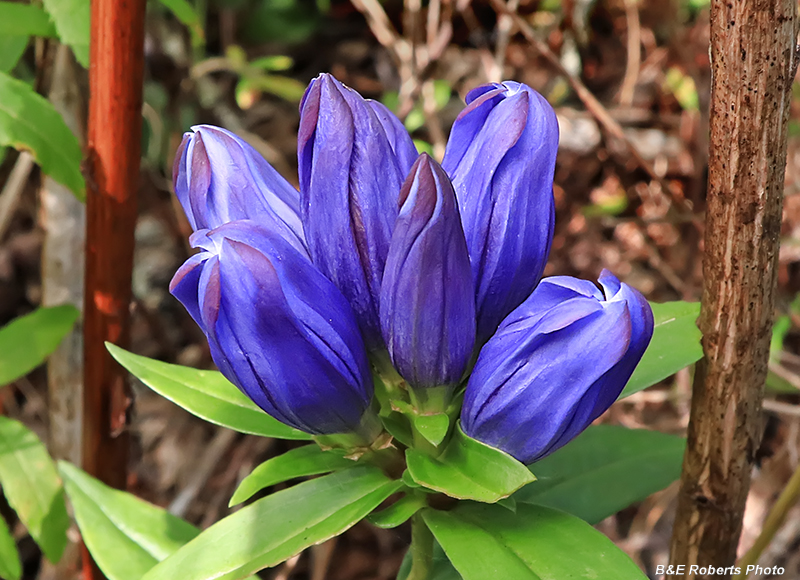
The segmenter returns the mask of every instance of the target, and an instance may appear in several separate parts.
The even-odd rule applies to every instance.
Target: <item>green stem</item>
[[[737,564],[742,569],[742,573],[736,576],[734,580],[744,580],[748,575],[746,571],[748,566],[756,564],[764,550],[768,546],[783,523],[789,510],[800,499],[800,465],[798,467],[783,490],[770,511],[766,519],[761,532],[753,545]]]
[[[411,545],[412,565],[407,580],[428,580],[432,571],[433,557],[433,536],[419,513],[412,516],[412,536]]]

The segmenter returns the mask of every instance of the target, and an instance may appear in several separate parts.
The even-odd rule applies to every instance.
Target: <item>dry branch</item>
[[[704,359],[697,365],[687,446],[671,550],[671,565],[690,565],[728,567],[734,563],[754,459],[762,433],[761,409],[766,375],[775,296],[791,84],[795,65],[796,0],[751,0],[736,2],[711,0],[711,46],[712,90],[709,171],[702,308],[699,325],[703,333]],[[694,572],[668,578],[713,578]]]

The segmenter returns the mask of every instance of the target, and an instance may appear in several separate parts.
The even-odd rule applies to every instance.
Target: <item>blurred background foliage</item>
[[[199,122],[224,126],[246,139],[295,185],[298,104],[308,80],[327,70],[369,98],[381,100],[401,117],[419,148],[441,158],[449,129],[471,87],[510,78],[532,85],[551,101],[559,117],[561,140],[554,189],[557,217],[552,254],[546,273],[595,278],[604,266],[655,301],[700,299],[709,89],[708,0],[341,0],[149,0],[147,8],[142,158],[132,311],[133,352],[200,368],[212,365],[205,339],[167,289],[169,278],[190,253],[185,241],[190,229],[171,192],[172,157],[183,132]],[[4,433],[45,442],[55,457],[65,458],[62,423],[76,420],[61,404],[48,380],[63,376],[70,357],[34,369],[70,331],[81,304],[72,291],[83,275],[79,238],[61,238],[80,231],[85,186],[81,170],[87,95],[89,0],[0,1],[0,314],[0,344],[29,345],[38,331],[37,349],[0,349],[0,413],[8,419]],[[227,500],[245,473],[289,444],[230,434],[199,421],[135,384],[136,402],[130,425],[135,447],[129,477],[130,490],[203,528],[228,512]],[[764,439],[745,521],[741,550],[752,544],[772,501],[798,463],[800,435],[800,86],[794,85],[779,276],[780,306],[772,344]],[[386,531],[359,524],[339,540],[322,545],[262,577],[343,580],[392,578],[408,541],[406,530]],[[665,563],[677,488],[672,487],[597,524],[647,571]],[[0,551],[17,546],[19,570],[0,570],[0,578],[77,578],[77,549],[72,537],[58,566],[40,557],[59,550],[37,532],[35,520],[47,514],[12,510],[0,501]],[[689,370],[616,404],[601,421],[683,435],[688,421],[691,375]],[[786,577],[800,577],[800,510],[796,508],[761,564],[786,566]],[[14,471],[0,466],[0,481],[7,492]],[[51,465],[40,478],[51,486],[58,479]],[[54,196],[50,178],[72,192]],[[598,100],[594,105],[575,89],[582,85]],[[515,22],[499,6],[521,16]],[[72,303],[59,311],[41,310]]]

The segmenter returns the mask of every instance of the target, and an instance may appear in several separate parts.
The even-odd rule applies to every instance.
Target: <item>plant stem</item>
[[[782,491],[769,513],[764,523],[762,530],[754,544],[740,560],[737,565],[742,569],[742,573],[736,576],[734,580],[743,580],[749,576],[746,572],[748,565],[756,564],[762,554],[784,522],[788,512],[800,497],[800,466],[798,466],[786,486]]]
[[[412,536],[411,545],[412,565],[407,580],[428,580],[432,570],[433,556],[433,536],[419,513],[412,516]]]

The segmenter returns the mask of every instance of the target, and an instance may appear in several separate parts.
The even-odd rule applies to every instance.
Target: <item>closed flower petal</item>
[[[416,156],[410,138],[402,127],[386,109],[367,102],[356,92],[344,86],[330,75],[322,74],[311,83],[301,104],[301,119],[298,137],[298,157],[301,194],[301,214],[310,253],[315,264],[343,293],[352,305],[369,349],[379,348],[382,343],[378,313],[381,281],[397,212],[397,197],[401,186]]]
[[[507,318],[481,351],[467,387],[461,416],[464,432],[476,439],[505,451],[524,463],[530,464],[560,448],[580,433],[617,399],[641,358],[652,336],[653,318],[650,306],[641,294],[605,270],[600,277],[602,292],[591,283],[567,277],[545,278],[528,299]]]
[[[451,386],[460,379],[471,356],[475,337],[475,302],[469,258],[453,189],[447,176],[440,166],[424,153],[414,165],[400,192],[400,210],[391,241],[381,292],[380,312],[383,335],[394,366],[412,387]]]
[[[478,87],[467,95],[467,106],[455,121],[447,146],[443,166],[452,179],[458,200],[471,261],[476,291],[478,339],[481,343],[488,339],[507,315],[524,301],[538,283],[544,270],[552,240],[554,219],[553,178],[558,141],[558,126],[554,110],[541,95],[526,85],[510,81]]]
[[[215,229],[198,231],[192,238],[193,245],[203,251],[189,259],[172,281],[171,291],[187,308],[206,334],[214,360],[222,373],[271,416],[291,426],[312,434],[333,434],[356,430],[372,399],[372,382],[364,345],[351,308],[339,291],[311,264],[309,260],[280,234],[245,220],[232,222]]]
[[[247,143],[228,131],[217,127],[201,125],[193,128],[193,132],[186,133],[176,155],[173,171],[175,191],[193,229],[211,229],[235,220],[249,219],[268,223],[269,228],[279,232],[297,248],[305,247],[303,230],[299,214],[300,206],[299,193]]]

